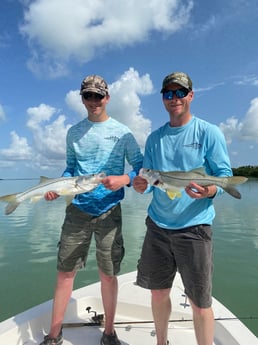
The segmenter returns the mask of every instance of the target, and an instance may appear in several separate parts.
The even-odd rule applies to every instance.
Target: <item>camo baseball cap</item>
[[[108,93],[108,86],[105,80],[101,77],[97,75],[92,75],[88,76],[82,81],[81,86],[80,93],[81,95],[87,92],[91,92],[99,94],[103,96],[106,96]]]
[[[192,90],[192,82],[190,78],[186,73],[180,72],[175,72],[171,74],[170,74],[164,78],[162,86],[161,93],[163,93],[168,85],[172,84],[173,83],[178,84],[189,90]]]

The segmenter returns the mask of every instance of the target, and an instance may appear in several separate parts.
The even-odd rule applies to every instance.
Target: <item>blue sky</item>
[[[192,105],[192,113],[219,126],[227,139],[232,168],[244,165],[258,165],[258,46],[257,42],[258,22],[258,0],[219,0],[215,1],[163,0],[32,0],[0,0],[0,73],[1,77],[0,100],[0,178],[16,178],[37,177],[41,175],[56,177],[60,175],[65,167],[65,137],[68,128],[87,115],[80,101],[79,89],[82,79],[89,74],[98,74],[103,76],[109,84],[111,97],[108,109],[108,114],[131,127],[142,148],[149,133],[168,121],[168,115],[163,107],[160,94],[162,80],[168,74],[175,71],[185,71],[192,78],[195,95]]]

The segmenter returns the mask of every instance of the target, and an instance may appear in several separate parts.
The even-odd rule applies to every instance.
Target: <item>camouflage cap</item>
[[[89,76],[88,76],[82,81],[81,86],[80,92],[81,96],[82,94],[87,92],[91,92],[99,94],[103,96],[106,96],[108,93],[108,86],[105,80],[101,77],[97,75],[91,75]]]
[[[190,78],[186,73],[180,72],[175,72],[171,74],[170,74],[164,78],[162,85],[161,93],[165,90],[167,86],[173,83],[178,84],[189,90],[192,90],[192,82]]]

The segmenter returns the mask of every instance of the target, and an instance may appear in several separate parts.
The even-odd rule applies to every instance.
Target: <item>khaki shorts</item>
[[[201,308],[207,308],[211,306],[212,274],[213,267],[212,260],[212,231],[210,225],[199,225],[179,230],[169,230],[158,227],[148,216],[146,222],[147,230],[138,267],[137,284],[142,287],[153,290],[157,290],[171,288],[176,272],[179,271],[181,275],[185,289],[185,293],[193,302],[197,306]]]
[[[71,203],[66,210],[66,214],[62,229],[59,245],[57,267],[58,271],[69,272],[76,271],[86,265],[90,245],[93,233],[94,234],[96,245],[96,258],[99,269],[104,273],[111,276],[116,275],[120,270],[120,264],[124,256],[124,250],[122,232],[122,227],[121,208],[120,204],[115,206],[105,213],[97,217],[88,214],[82,211]]]

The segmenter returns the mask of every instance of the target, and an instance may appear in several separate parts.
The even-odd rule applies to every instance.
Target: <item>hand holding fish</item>
[[[197,199],[206,198],[210,198],[214,197],[217,191],[217,189],[215,185],[203,186],[201,186],[193,182],[190,182],[188,186],[185,187],[185,190],[188,195],[193,198]]]
[[[52,201],[58,198],[60,195],[53,191],[48,191],[48,192],[44,194],[44,199],[47,201]]]
[[[106,177],[102,179],[102,183],[105,187],[105,188],[109,189],[113,191],[116,191],[128,184],[130,183],[130,179],[128,175],[126,174],[124,175],[117,176],[115,175],[111,175]]]
[[[146,189],[148,184],[147,180],[143,178],[140,176],[136,176],[133,181],[133,186],[135,190],[139,193],[143,193]]]

